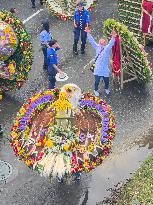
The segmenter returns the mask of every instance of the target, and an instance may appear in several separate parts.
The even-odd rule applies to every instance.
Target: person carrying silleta
[[[84,28],[89,26],[90,19],[89,18],[89,13],[84,7],[83,3],[81,1],[80,3],[78,3],[76,11],[75,9],[74,18],[74,40],[73,49],[73,53],[77,55],[78,53],[77,45],[79,41],[80,35],[81,32],[81,54],[84,54],[85,52],[85,48],[87,36],[87,34],[84,30],[86,29]]]
[[[40,34],[40,42],[42,50],[44,57],[44,62],[43,69],[47,69],[48,67],[47,53],[47,49],[48,45],[52,38],[51,39],[51,35],[49,29],[49,23],[46,19],[46,21],[43,21],[42,26],[43,26],[42,30]]]
[[[50,89],[54,89],[55,88],[55,84],[56,80],[55,77],[57,73],[58,72],[62,74],[63,74],[63,70],[62,72],[61,69],[59,67],[56,51],[60,49],[59,44],[58,46],[57,40],[52,40],[49,44],[50,47],[47,50],[48,67],[49,81],[49,87]]]
[[[109,86],[109,78],[110,74],[109,65],[110,52],[112,48],[115,43],[115,38],[117,35],[118,34],[114,31],[111,32],[111,35],[112,37],[108,44],[107,45],[105,39],[101,39],[100,38],[99,43],[96,43],[94,39],[90,33],[90,29],[88,28],[85,29],[85,30],[87,33],[87,37],[89,41],[89,42],[95,50],[96,52],[95,65],[94,74],[95,80],[94,93],[98,98],[99,94],[98,88],[100,81],[100,80],[102,77],[105,85],[105,93],[108,95],[110,93]]]

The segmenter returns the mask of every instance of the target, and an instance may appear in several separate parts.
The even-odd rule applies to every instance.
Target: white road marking
[[[45,9],[41,9],[39,10],[26,19],[24,21],[23,19],[23,24],[24,24],[34,17],[42,11]]]

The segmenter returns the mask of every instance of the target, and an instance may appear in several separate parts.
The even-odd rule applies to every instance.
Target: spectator
[[[40,40],[42,51],[44,56],[44,60],[43,69],[47,69],[48,68],[47,57],[47,49],[48,45],[51,40],[51,35],[49,29],[49,23],[46,19],[46,21],[43,21],[42,26],[43,24],[43,28],[40,34]]]
[[[100,81],[100,80],[102,77],[105,85],[105,93],[108,95],[110,93],[109,86],[109,74],[110,76],[109,64],[110,52],[115,42],[115,38],[117,35],[118,34],[114,31],[111,32],[112,37],[108,44],[107,45],[105,39],[101,39],[99,40],[99,44],[96,43],[94,39],[90,33],[89,27],[84,30],[87,32],[87,36],[89,41],[92,46],[96,51],[96,58],[94,73],[95,80],[94,93],[98,98],[99,95],[98,88]]]
[[[56,51],[60,49],[59,44],[58,46],[57,40],[52,40],[49,44],[50,48],[47,49],[48,66],[49,82],[49,87],[50,89],[54,89],[55,88],[55,84],[56,80],[55,77],[57,73],[58,72],[62,74],[63,74],[63,73],[59,67],[58,62]]]
[[[18,10],[17,12],[16,8],[11,8],[10,11],[12,14],[18,14]]]
[[[36,8],[35,4],[35,0],[31,0],[32,6],[32,8]],[[43,5],[43,0],[40,0],[40,4]]]
[[[75,12],[74,15],[74,36],[73,53],[77,55],[78,55],[78,51],[77,46],[80,36],[80,32],[81,34],[81,54],[84,54],[85,52],[85,46],[87,37],[87,33],[84,31],[85,27],[88,27],[89,25],[89,13],[84,7],[82,2],[81,2],[77,5],[78,7]]]

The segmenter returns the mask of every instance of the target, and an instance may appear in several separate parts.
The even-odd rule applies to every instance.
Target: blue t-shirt
[[[76,10],[74,13],[74,19],[78,27],[79,26],[82,30],[86,25],[86,24],[90,22],[89,13],[85,8],[83,11]]]
[[[45,30],[43,30],[40,34],[40,43],[43,44],[45,43],[43,42],[50,42],[51,40],[51,34]]]
[[[54,64],[57,65],[58,64],[58,60],[57,56],[56,51],[60,49],[58,49],[48,48],[47,51],[48,66],[48,70],[50,74],[55,75],[56,75],[57,71],[56,70],[53,66]]]

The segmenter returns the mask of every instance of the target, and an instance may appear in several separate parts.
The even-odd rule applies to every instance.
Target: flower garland
[[[79,107],[80,113],[75,113],[72,125],[65,128],[55,124],[55,116],[54,109],[49,109],[50,107],[58,98],[60,90],[56,88],[56,89],[50,91],[50,90],[37,94],[30,98],[27,103],[22,106],[18,113],[10,134],[11,139],[10,143],[16,155],[22,160],[31,168],[37,170],[41,175],[48,176],[52,175],[53,176],[60,175],[62,176],[66,174],[72,175],[77,172],[88,172],[100,164],[108,156],[110,148],[112,147],[112,141],[115,135],[116,128],[114,122],[115,119],[108,104],[104,101],[88,93],[82,95],[82,98],[79,103]]]
[[[143,41],[142,34],[140,28],[141,10],[141,6],[142,0],[136,0],[138,1],[132,0],[118,0],[118,7],[119,21],[124,24],[129,28],[131,32],[135,33],[135,35],[140,43],[144,42]]]
[[[15,89],[19,89],[26,80],[27,80],[29,71],[30,71],[32,62],[32,48],[31,37],[30,37],[21,21],[14,15],[6,10],[2,10],[1,12],[0,10],[0,26],[1,40],[1,44],[0,46],[2,47],[1,52],[3,51],[2,56],[0,60],[0,90],[3,91],[11,90]]]
[[[138,80],[145,83],[149,81],[152,74],[152,70],[151,69],[150,64],[147,58],[147,54],[144,49],[144,48],[137,40],[134,36],[134,34],[128,30],[128,29],[125,25],[120,23],[113,19],[107,19],[104,23],[103,30],[102,30],[108,38],[112,30],[116,30],[120,37],[122,41],[121,45],[122,47],[122,56],[126,59],[132,63],[136,73]],[[128,52],[128,57],[126,53],[126,52]]]
[[[59,18],[59,19],[64,21],[72,19],[74,11],[75,11],[76,5],[76,1],[72,0],[66,1],[64,1],[60,3],[58,3],[52,0],[44,0],[44,3],[48,9],[51,13]],[[84,2],[86,10],[87,8],[89,12],[92,12],[97,3],[97,0],[93,0],[91,4],[91,2],[90,0],[88,4],[88,0],[85,0]]]

